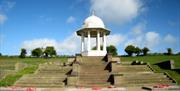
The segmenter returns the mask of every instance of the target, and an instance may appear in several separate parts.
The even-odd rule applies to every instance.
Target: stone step
[[[128,71],[130,70],[131,71],[135,70],[133,71],[140,70],[151,70],[148,68],[141,67],[143,68],[139,67],[141,68],[123,68],[119,67],[115,70],[121,71],[125,71],[123,70]]]
[[[164,73],[159,73],[149,72],[145,73],[142,72],[140,73],[127,74],[123,74],[123,76],[160,76],[158,75],[164,76]]]
[[[125,80],[127,81],[123,83],[132,84],[137,84],[140,83],[138,84],[147,83],[172,83],[172,80],[167,80],[169,79],[165,80],[166,79],[162,80]],[[119,82],[122,83],[124,82]]]
[[[48,77],[46,78],[51,77],[59,77],[66,78],[67,76],[67,75],[60,73],[62,74],[58,74],[58,72],[56,75],[52,74],[43,74],[37,73],[39,74],[29,74],[22,76],[25,77],[35,77],[39,78],[37,77],[41,78],[46,77],[44,78]]]
[[[97,73],[101,74],[109,72],[108,70],[100,69],[92,69],[94,70],[90,69],[89,70],[81,69],[80,69],[80,73]]]
[[[107,82],[108,79],[106,78],[101,78],[95,79],[93,78],[89,79],[85,78],[87,79],[83,78],[79,78],[79,81],[84,82]]]
[[[79,66],[84,67],[105,67],[107,65],[105,64],[92,64],[94,65],[86,64],[82,64]]]
[[[153,86],[161,84],[161,83],[142,83],[136,84],[132,84],[128,83],[130,84],[116,84],[113,86],[122,87],[131,87],[135,86],[138,87],[149,86]],[[175,85],[177,84],[171,83],[163,83],[162,84]]]
[[[16,82],[23,82],[32,83],[30,82],[35,83],[39,83],[46,82],[44,83],[58,82],[65,80],[64,76],[63,78],[61,77],[54,77],[46,78],[48,77],[44,78],[38,77],[37,78],[33,77],[35,78],[31,77],[24,77],[20,79]]]
[[[39,71],[36,73],[48,73],[46,74],[55,73],[67,73],[69,71],[59,71],[53,70],[55,71],[51,70],[53,71]]]
[[[90,76],[82,75],[78,77],[80,78],[78,79],[105,79],[109,78],[109,75],[105,75],[97,76]]]
[[[131,79],[138,78],[166,78],[168,76],[161,74],[163,75],[157,74],[149,74],[143,75],[145,74],[138,75],[134,74],[130,74],[128,75],[124,75],[119,77],[126,78],[133,78]]]
[[[101,83],[99,82],[106,83],[107,81],[107,79],[79,79],[80,82],[87,83],[93,83],[91,82],[96,83]]]
[[[81,66],[106,66],[108,64],[106,63],[80,63]]]
[[[83,70],[88,70],[86,69],[91,70],[95,70],[93,69],[101,70],[105,70],[105,67],[82,67],[81,65],[80,69]]]
[[[103,87],[101,88],[105,87],[112,86],[109,84],[77,84],[77,86],[90,88],[97,87]]]
[[[159,80],[159,81],[164,80],[170,80],[167,78],[119,78],[119,80],[130,81],[130,82],[133,81],[146,81]]]
[[[78,84],[107,84],[109,82],[105,81],[78,81]]]
[[[56,88],[60,87],[64,87],[64,83],[52,84],[47,83],[46,85],[46,83],[36,84],[22,83],[23,84],[20,83],[18,84],[17,85],[17,86],[24,87],[34,87],[38,88],[36,87],[41,88],[47,88],[52,87],[50,88],[54,87],[58,87]]]
[[[151,79],[168,79],[165,75],[163,76],[153,76],[149,77],[151,76],[146,77],[142,76],[138,77],[123,77],[119,79],[132,80],[138,80]]]
[[[113,70],[112,72],[125,73],[134,72],[132,73],[143,72],[151,72],[151,70],[147,69],[115,69],[117,70]]]
[[[85,72],[87,71],[82,71],[78,74],[80,75],[84,75],[82,74],[87,75],[85,74],[90,75],[96,75],[97,76],[103,74],[107,74],[108,75],[108,73],[107,73],[108,71],[106,71],[102,72],[104,71],[100,72],[93,71]]]

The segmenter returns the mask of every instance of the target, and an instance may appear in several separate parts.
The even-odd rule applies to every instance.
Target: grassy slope
[[[178,83],[179,85],[180,83],[180,74],[175,71],[171,70],[168,70],[162,69],[156,65],[152,65],[156,63],[157,63],[171,59],[174,60],[175,64],[176,69],[177,68],[180,68],[180,55],[172,56],[165,56],[161,55],[163,56],[147,56],[133,57],[121,57],[121,61],[130,61],[137,60],[147,62],[149,62],[155,70],[157,72],[166,72],[172,76]]]
[[[27,66],[26,68],[19,71],[15,73],[9,74],[3,79],[0,80],[0,87],[3,86],[9,86],[13,85],[16,80],[17,80],[25,74],[30,74],[34,73],[36,69],[37,69],[39,64],[46,62],[59,61],[64,62],[68,59],[66,58],[52,58],[48,59],[40,58],[22,58],[24,59],[18,58],[14,58],[0,57],[0,70],[14,70],[15,67],[13,66],[18,62],[26,63],[28,64],[28,68]]]

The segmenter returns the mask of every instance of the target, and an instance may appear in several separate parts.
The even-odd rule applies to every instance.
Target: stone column
[[[106,48],[106,35],[107,34],[103,33],[103,51],[107,51]]]
[[[100,33],[101,32],[97,31],[97,50],[100,51]]]
[[[91,48],[90,44],[91,46],[90,35],[90,31],[88,31],[88,40],[87,47],[88,51],[92,50],[89,48]]]
[[[96,36],[96,51],[98,47],[98,38]]]
[[[81,52],[84,52],[84,33],[82,33],[81,38]]]

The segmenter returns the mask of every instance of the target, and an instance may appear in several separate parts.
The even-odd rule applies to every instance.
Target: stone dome
[[[83,24],[82,28],[105,28],[105,26],[102,20],[98,17],[94,15],[92,15],[87,18],[85,20]]]

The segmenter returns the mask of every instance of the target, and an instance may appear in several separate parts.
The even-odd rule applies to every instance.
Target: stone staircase
[[[138,87],[147,86],[152,86],[160,84],[164,84],[173,85],[175,84],[168,76],[163,73],[155,73],[152,71],[150,69],[147,65],[128,65],[122,66],[124,65],[120,65],[116,67],[118,68],[113,71],[114,72],[122,75],[117,76],[114,76],[114,82],[115,86],[122,87],[128,87],[137,86],[135,87],[140,86]]]
[[[18,80],[15,84],[16,86],[25,87],[41,87],[45,88],[52,87],[63,87],[65,85],[65,81],[67,77],[66,73],[72,69],[71,67],[64,67],[57,64],[41,64],[43,65],[39,65],[39,67],[37,71],[33,74],[29,74],[25,75]]]
[[[76,59],[71,66],[64,66],[59,64],[61,63],[53,63],[49,64],[47,63],[39,65],[39,67],[37,71],[33,74],[29,74],[25,75],[18,80],[15,84],[16,86],[27,87],[31,87],[52,88],[60,88],[65,86],[66,85],[69,87],[73,86],[73,87],[77,86],[82,87],[107,87],[111,85],[113,85],[117,87],[135,87],[152,86],[160,84],[176,85],[175,84],[171,78],[163,73],[155,73],[150,69],[148,65],[140,65],[122,64],[124,63],[119,64],[115,62],[105,62],[103,57],[94,57],[96,56],[90,57],[85,56],[81,56]]]
[[[96,57],[92,56],[94,57],[82,57],[82,61],[80,63],[80,70],[78,76],[78,80],[77,84],[78,86],[89,87],[106,87],[110,85],[110,82],[108,82],[109,77],[110,75],[109,76],[109,72],[110,71],[106,70],[105,69],[107,65],[107,61],[106,63],[103,59],[103,57]]]
[[[124,73],[135,73],[142,72],[140,73],[144,72],[148,72],[148,73],[153,71],[146,66],[148,65],[120,65],[116,67],[117,68],[113,70],[113,72]]]

